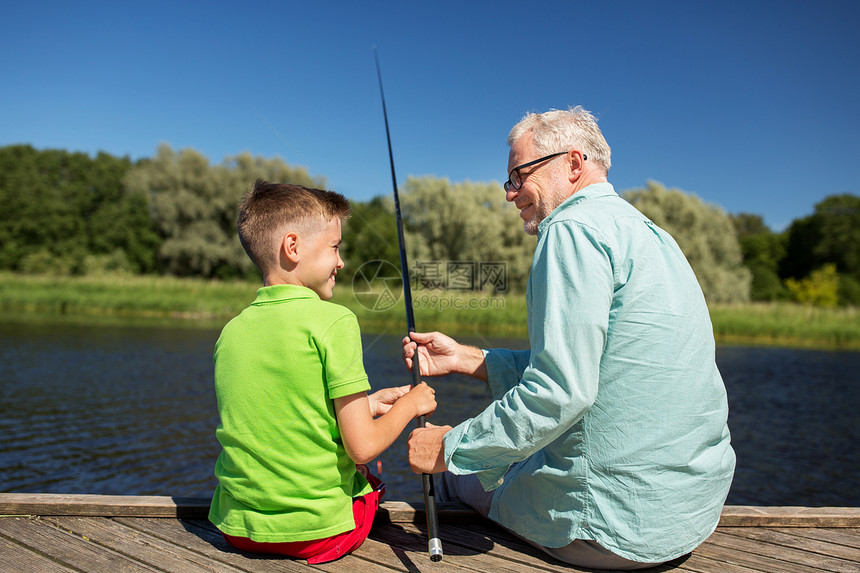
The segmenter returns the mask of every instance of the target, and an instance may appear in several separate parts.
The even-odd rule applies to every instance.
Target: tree
[[[785,235],[772,232],[765,224],[761,216],[745,213],[729,216],[736,230],[743,258],[743,265],[750,270],[752,278],[750,296],[752,300],[763,300],[770,301],[784,299],[788,294],[778,274],[779,266],[786,254]]]
[[[814,252],[817,259],[822,262],[833,262],[836,266],[836,270],[840,273],[849,275],[860,281],[860,197],[849,194],[830,195],[815,206],[815,216],[820,226],[821,240],[814,248]]]
[[[740,213],[735,215],[729,215],[737,234],[739,241],[748,236],[752,236],[771,231],[764,222],[762,216],[756,214],[744,213]]]
[[[475,263],[475,272],[480,273],[481,264],[503,264],[505,289],[524,291],[536,242],[534,237],[525,234],[517,211],[505,201],[505,195],[499,183],[478,183],[469,181],[451,184],[448,179],[425,177],[417,178],[409,177],[401,192],[401,209],[408,236],[407,245],[411,264],[418,266],[423,262],[454,262]],[[480,286],[482,276],[475,276],[475,283]]]
[[[780,275],[784,278],[800,279],[810,277],[812,272],[833,263],[840,278],[840,301],[844,304],[860,304],[860,289],[857,285],[860,281],[860,197],[851,194],[829,195],[816,205],[814,214],[794,221],[787,231],[786,255],[779,267]]]
[[[255,158],[247,153],[225,159],[221,165],[212,166],[207,158],[190,148],[176,152],[165,144],[159,147],[155,157],[138,163],[125,177],[125,185],[134,192],[143,193],[148,197],[154,223],[163,241],[158,251],[158,262],[162,271],[179,276],[201,276],[209,278],[231,278],[256,276],[256,271],[239,244],[235,226],[240,199],[258,177],[277,182],[298,184],[313,187],[324,187],[324,181],[311,178],[303,168],[290,168],[280,159]]]
[[[88,226],[90,253],[89,263],[102,266],[107,270],[124,270],[147,273],[156,271],[156,254],[161,242],[150,214],[147,197],[142,193],[126,189],[122,182],[125,175],[132,165],[127,159],[120,165],[108,154],[99,153],[91,167],[99,179],[109,180],[113,182],[95,199]]]
[[[88,270],[94,257],[109,258],[130,271],[146,271],[151,269],[159,239],[154,230],[145,198],[125,190],[121,180],[131,166],[130,160],[100,153],[94,158],[82,153],[71,153],[61,150],[38,151],[27,144],[0,148],[0,200],[4,207],[0,214],[0,268],[30,272],[49,272],[57,274],[82,273]]]
[[[667,190],[661,183],[649,181],[645,188],[627,191],[622,196],[657,225],[671,234],[678,244],[694,271],[708,302],[743,302],[749,300],[750,292],[751,272],[743,266],[743,258],[732,222],[721,208],[705,203],[695,196],[676,189]]]
[[[351,202],[351,217],[343,227],[343,246],[342,250],[345,266],[339,273],[346,280],[350,280],[362,265],[376,261],[384,261],[399,268],[399,251],[393,200],[382,196],[378,196],[367,202]]]

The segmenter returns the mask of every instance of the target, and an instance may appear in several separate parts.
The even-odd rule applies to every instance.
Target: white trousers
[[[570,544],[559,548],[544,547],[511,531],[514,535],[553,557],[559,560],[579,567],[593,569],[636,570],[660,565],[660,563],[641,563],[618,556],[605,548],[595,541],[582,539],[573,540]],[[455,475],[447,471],[434,476],[437,482],[435,498],[439,502],[462,502],[471,507],[486,518],[489,514],[493,491],[486,492],[475,475]]]

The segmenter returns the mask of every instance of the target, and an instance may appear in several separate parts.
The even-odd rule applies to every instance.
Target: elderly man
[[[673,238],[622,199],[607,181],[611,152],[591,113],[578,108],[528,115],[510,131],[506,199],[518,208],[527,233],[539,236],[526,289],[530,351],[484,350],[463,345],[440,333],[416,333],[403,341],[403,356],[409,368],[417,350],[422,375],[465,373],[487,382],[495,400],[483,412],[453,428],[432,426],[414,430],[408,441],[413,472],[443,473],[438,500],[460,500],[560,560],[582,567],[602,569],[640,569],[686,555],[714,531],[732,480],[735,461],[728,430],[726,391],[715,362],[715,345],[708,310],[694,274]]]

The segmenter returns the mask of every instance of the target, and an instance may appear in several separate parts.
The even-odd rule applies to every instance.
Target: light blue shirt
[[[736,466],[728,429],[726,391],[715,361],[715,345],[708,310],[694,273],[674,240],[623,199],[605,182],[578,191],[542,221],[526,290],[530,351],[484,350],[493,401],[483,412],[452,429],[444,438],[445,461],[452,474],[476,474],[487,491],[495,489],[489,517],[530,540],[548,547],[561,547],[576,539],[594,540],[617,555],[639,562],[661,562],[689,553],[715,530]]]

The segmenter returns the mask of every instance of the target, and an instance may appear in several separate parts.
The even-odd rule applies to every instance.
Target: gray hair
[[[597,121],[591,113],[580,106],[575,106],[566,111],[554,109],[541,114],[527,113],[512,129],[507,140],[508,147],[528,132],[533,133],[535,150],[541,155],[549,154],[572,149],[579,149],[586,155],[589,161],[593,161],[602,167],[606,175],[611,165],[611,150],[597,125]]]

